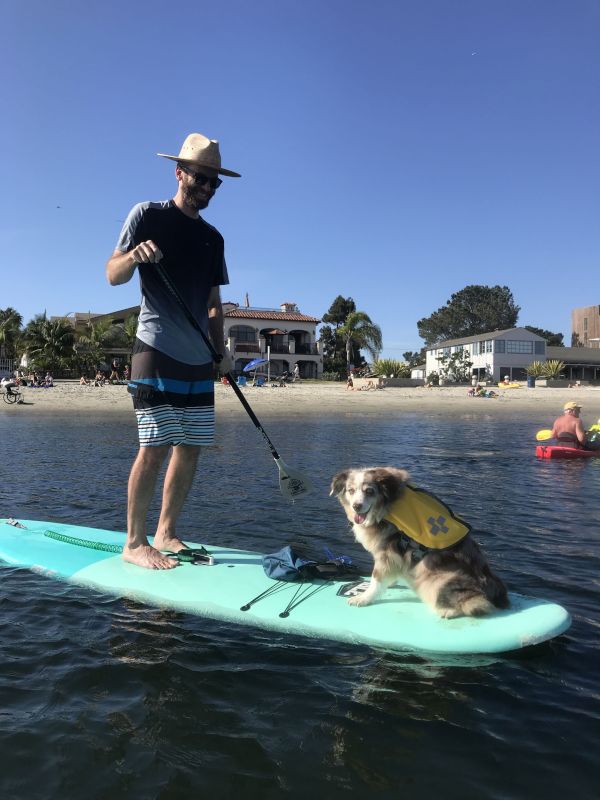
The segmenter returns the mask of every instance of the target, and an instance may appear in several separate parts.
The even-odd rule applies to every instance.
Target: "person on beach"
[[[141,305],[130,375],[140,446],[129,477],[127,538],[123,552],[124,560],[151,569],[171,569],[180,563],[159,551],[175,553],[185,547],[176,534],[176,524],[194,477],[201,448],[214,444],[214,366],[210,352],[156,272],[155,265],[161,265],[222,358],[219,367],[222,373],[231,372],[233,364],[224,342],[223,314],[219,286],[229,283],[224,254],[224,241],[220,233],[200,216],[199,212],[207,207],[222,182],[218,175],[240,177],[239,173],[222,168],[218,142],[196,132],[187,136],[178,156],[157,154],[175,162],[176,195],[168,201],[139,203],[129,212],[115,250],[105,266],[110,285],[123,284],[131,280],[137,267],[141,286]],[[170,457],[164,480],[161,511],[152,547],[147,541],[146,518],[161,466],[170,453]]]
[[[574,401],[570,401],[564,404],[563,414],[556,419],[553,425],[552,432],[552,437],[561,445],[586,448],[586,433],[582,422],[580,418],[581,405]]]

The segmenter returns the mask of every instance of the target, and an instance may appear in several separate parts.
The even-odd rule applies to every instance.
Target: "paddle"
[[[544,429],[536,432],[536,440],[540,441],[544,441],[548,440],[552,438],[552,429]]]
[[[279,484],[282,494],[289,499],[293,500],[310,491],[312,486],[309,480],[299,472],[291,468],[283,462],[273,444],[244,396],[235,379],[231,373],[227,372],[225,376],[250,418],[265,440],[279,470]],[[223,358],[216,350],[189,309],[163,268],[160,264],[155,264],[154,268],[168,290],[181,308],[190,324],[199,332],[213,359],[218,365]]]

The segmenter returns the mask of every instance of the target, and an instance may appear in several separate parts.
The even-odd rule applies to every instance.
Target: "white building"
[[[514,328],[509,330],[496,331],[444,341],[428,348],[426,354],[426,377],[433,372],[443,373],[443,366],[439,359],[460,351],[466,352],[468,360],[472,362],[471,375],[480,380],[491,380],[496,382],[508,375],[511,380],[526,380],[526,367],[533,361],[545,361],[547,357],[546,352],[546,340],[524,328]]]
[[[316,334],[316,326],[320,323],[320,319],[300,313],[295,303],[288,302],[282,303],[279,310],[266,308],[242,307],[234,303],[223,302],[225,340],[234,361],[234,372],[240,372],[247,363],[256,358],[270,358],[270,376],[280,375],[286,371],[293,372],[297,362],[301,378],[320,378],[323,372],[323,358]]]

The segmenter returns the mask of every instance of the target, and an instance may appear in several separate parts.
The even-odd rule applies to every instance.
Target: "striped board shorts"
[[[132,398],[137,419],[140,446],[171,445],[209,446],[214,443],[214,364],[190,365],[177,361],[136,339],[133,351],[130,384],[146,387],[150,390]]]

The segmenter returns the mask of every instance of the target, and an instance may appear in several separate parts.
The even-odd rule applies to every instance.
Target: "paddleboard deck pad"
[[[127,597],[152,606],[171,608],[218,620],[264,628],[283,633],[372,646],[387,650],[463,654],[501,653],[540,643],[557,636],[570,627],[570,615],[561,605],[510,593],[511,607],[484,618],[439,619],[407,586],[397,585],[389,588],[381,600],[371,606],[357,607],[348,605],[347,598],[352,592],[364,590],[368,578],[332,581],[314,580],[303,584],[271,581],[264,573],[261,553],[225,547],[207,547],[214,562],[211,566],[190,561],[170,570],[148,570],[123,561],[119,552],[126,540],[123,533],[43,521],[19,520],[20,527],[0,519],[0,560],[10,565],[26,567],[40,574],[97,590],[118,597]]]

